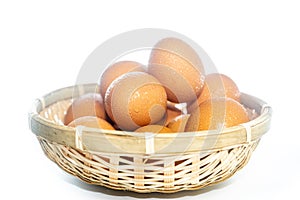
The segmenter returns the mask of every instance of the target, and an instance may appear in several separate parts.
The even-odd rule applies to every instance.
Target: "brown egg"
[[[167,124],[172,121],[172,120],[178,116],[179,116],[183,113],[179,110],[176,110],[168,108],[167,111],[167,115],[166,113],[167,117],[165,123],[166,124]]]
[[[172,130],[164,126],[158,125],[149,125],[141,127],[134,131],[137,132],[145,132],[160,133],[172,133]]]
[[[194,101],[200,93],[204,83],[204,68],[200,59],[197,53],[193,48],[183,41],[179,39],[175,38],[165,38],[158,42],[154,47],[151,53],[149,61],[148,72],[152,75],[156,77],[164,86],[167,92],[168,100],[178,103]]]
[[[77,118],[84,116],[97,116],[97,117],[105,119],[106,114],[105,113],[104,105],[103,100],[100,94],[94,93],[89,93],[81,96],[77,99],[75,99],[71,105],[69,107],[64,118],[64,124],[67,125],[72,121]]]
[[[144,66],[141,64],[137,62],[133,61],[121,61],[113,64],[106,68],[104,72],[102,73],[99,85],[100,94],[104,97],[107,89],[109,86],[113,81],[114,80],[120,76],[128,72],[137,71],[145,72]]]
[[[185,131],[191,131],[212,130],[216,130],[237,125],[243,123],[248,122],[249,120],[248,114],[245,108],[237,101],[230,98],[217,98],[215,99],[209,99],[199,105],[199,109],[195,109],[192,113],[187,123]]]
[[[184,132],[185,130],[186,125],[188,120],[190,116],[189,114],[185,115],[181,115],[176,117],[167,124],[167,127],[171,129],[173,133],[174,132]]]
[[[196,108],[203,102],[209,99],[220,98],[231,98],[237,101],[239,101],[240,96],[240,92],[237,86],[233,80],[229,77],[223,74],[215,73],[211,74],[206,75],[204,86],[201,93],[195,102],[188,107],[189,112],[190,111]]]
[[[187,104],[185,103],[176,103],[168,101],[167,102],[167,111],[166,115],[167,115],[166,119],[165,124],[166,125],[171,121],[178,116],[182,115],[187,114]]]
[[[167,109],[164,117],[159,121],[154,124],[158,125],[167,126],[167,124],[173,120],[178,116],[182,115],[182,114],[186,113],[186,110],[184,106],[173,102],[167,101]]]
[[[142,126],[144,126],[158,122],[160,119],[164,117],[166,110],[167,98],[166,93],[164,88],[156,78],[146,73],[142,72],[129,72],[119,77],[111,83],[105,95],[105,108],[108,115],[117,125],[120,129],[125,130],[134,130]]]
[[[225,98],[227,97],[239,101],[240,96],[240,92],[237,86],[233,80],[229,77],[223,74],[215,73],[211,74],[208,74],[205,79],[205,83],[202,91],[198,99],[199,104],[207,100],[207,99],[218,98]]]
[[[103,119],[93,116],[84,116],[79,118],[78,118],[71,122],[68,126],[74,127],[79,126],[84,126],[93,128],[97,128],[109,130],[114,130],[114,129],[111,124],[110,124],[106,121]]]

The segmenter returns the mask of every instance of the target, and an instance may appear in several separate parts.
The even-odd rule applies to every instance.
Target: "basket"
[[[67,172],[90,184],[94,184],[118,190],[124,190],[145,193],[153,192],[170,193],[186,190],[194,190],[226,180],[237,171],[245,166],[263,135],[269,130],[271,117],[271,108],[263,101],[255,97],[242,93],[240,102],[248,108],[254,109],[258,116],[249,122],[236,126],[224,129],[218,133],[203,131],[188,133],[160,134],[142,133],[136,133],[121,131],[109,131],[84,127],[71,128],[63,125],[64,114],[74,98],[86,93],[95,91],[96,84],[83,84],[56,90],[35,101],[33,110],[29,114],[29,122],[31,131],[35,134],[46,156]]]

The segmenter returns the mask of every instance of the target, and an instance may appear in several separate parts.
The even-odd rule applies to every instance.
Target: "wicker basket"
[[[271,108],[263,101],[247,94],[242,94],[241,101],[247,107],[255,110],[259,116],[247,123],[222,130],[220,134],[206,131],[191,133],[162,134],[138,133],[119,131],[106,131],[98,129],[83,127],[72,128],[63,125],[63,119],[66,110],[71,103],[73,98],[86,93],[95,91],[95,84],[85,84],[61,89],[48,94],[36,101],[33,110],[29,115],[30,128],[36,135],[45,154],[61,168],[88,183],[99,185],[118,190],[127,190],[142,193],[154,192],[171,193],[184,190],[194,190],[223,181],[231,176],[245,165],[258,144],[262,135],[268,131],[271,118]]]

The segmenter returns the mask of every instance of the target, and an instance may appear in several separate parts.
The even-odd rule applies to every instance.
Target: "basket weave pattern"
[[[149,159],[145,156],[141,155],[134,155],[130,156],[126,155],[102,154],[84,152],[62,145],[53,144],[39,137],[39,141],[45,153],[50,159],[58,164],[61,168],[88,183],[104,186],[118,190],[129,190],[141,193],[150,192],[161,192],[166,193],[171,192],[175,192],[183,190],[194,190],[223,181],[232,176],[238,170],[246,165],[250,157],[258,142],[253,142],[248,145],[243,145],[225,150],[216,151],[204,154],[200,152],[179,156],[175,156],[171,157],[167,155],[153,156]]]
[[[88,183],[100,185],[119,190],[129,190],[142,193],[145,192],[175,192],[183,190],[189,190],[198,189],[208,185],[215,184],[228,178],[241,168],[246,165],[259,140],[249,143],[231,147],[225,149],[205,152],[197,152],[179,155],[161,155],[123,154],[119,154],[100,152],[91,153],[59,144],[53,143],[41,137],[38,137],[40,143],[43,150],[48,157],[66,171],[78,177],[82,180]],[[63,120],[64,114],[71,102],[70,100],[67,100],[58,102],[43,110],[39,115],[57,124],[63,124]]]

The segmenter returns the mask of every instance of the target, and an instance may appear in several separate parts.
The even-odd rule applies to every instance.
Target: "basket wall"
[[[142,193],[151,192],[161,192],[166,193],[175,192],[183,190],[192,190],[200,188],[223,181],[231,176],[238,170],[242,168],[248,161],[257,145],[259,140],[253,141],[249,143],[233,146],[219,150],[201,152],[201,151],[179,155],[169,154],[165,155],[161,154],[148,155],[144,154],[129,154],[92,152],[84,151],[64,145],[55,143],[38,136],[38,139],[43,150],[48,157],[64,170],[73,175],[88,183],[104,186],[118,190],[128,190]],[[72,101],[65,100],[56,103],[45,109],[39,115],[57,124],[61,124],[66,110]]]

